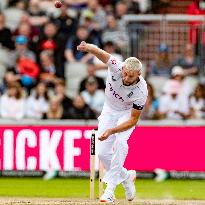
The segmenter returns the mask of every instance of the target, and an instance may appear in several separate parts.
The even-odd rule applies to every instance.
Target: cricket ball
[[[56,8],[61,8],[62,4],[63,3],[59,0],[57,0],[57,2],[56,0],[54,4]]]

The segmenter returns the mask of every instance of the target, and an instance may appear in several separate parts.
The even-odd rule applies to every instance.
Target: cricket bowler
[[[108,71],[105,92],[105,103],[101,114],[98,119],[99,122],[97,135],[99,142],[99,158],[102,162],[106,171],[103,180],[107,185],[103,195],[100,198],[100,202],[110,203],[114,202],[114,193],[116,186],[122,183],[125,190],[126,198],[128,201],[132,201],[135,197],[136,192],[135,187],[136,172],[133,170],[128,170],[123,167],[128,151],[128,146],[127,142],[137,123],[146,101],[148,93],[146,82],[141,75],[142,69],[142,64],[136,57],[128,57],[124,62],[120,62],[110,54],[92,44],[89,44],[83,41],[77,48],[79,51],[91,53],[108,66]]]

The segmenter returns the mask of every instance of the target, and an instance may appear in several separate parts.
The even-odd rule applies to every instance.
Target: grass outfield
[[[45,181],[40,178],[0,178],[0,196],[3,197],[31,197],[66,198],[89,198],[89,179],[72,179],[68,178],[62,179],[54,179],[49,181]],[[196,199],[205,200],[205,180],[168,180],[164,182],[158,183],[152,180],[145,180],[137,179],[136,184],[138,199],[190,199],[188,200]],[[116,193],[116,198],[124,198],[124,192],[122,186],[118,186]]]

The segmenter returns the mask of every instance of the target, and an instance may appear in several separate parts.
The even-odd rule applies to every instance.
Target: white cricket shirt
[[[139,77],[140,81],[134,85],[128,86],[123,85],[122,78],[122,72],[123,62],[118,61],[115,57],[111,56],[107,63],[108,67],[108,73],[106,82],[105,97],[105,101],[112,109],[121,111],[124,110],[128,110],[132,108],[139,109],[137,110],[142,110],[145,104],[147,97],[148,94],[146,81],[144,80],[142,76]]]

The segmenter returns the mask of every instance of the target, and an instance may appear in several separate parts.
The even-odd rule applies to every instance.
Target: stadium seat
[[[153,86],[155,92],[155,96],[158,97],[161,95],[165,84],[169,78],[168,77],[160,76],[151,76],[148,78],[148,82]]]
[[[83,78],[86,77],[87,73],[86,68],[86,64],[79,63],[75,62],[77,63],[67,63],[65,69],[66,84],[67,86],[66,90],[66,94],[71,97],[73,97],[77,94],[79,86],[80,83]]]
[[[2,0],[4,1],[0,1],[0,10],[1,10],[5,9],[8,4],[8,0]]]
[[[4,49],[0,48],[0,83],[2,83],[3,79],[6,69],[9,65],[9,58],[8,54],[9,55],[7,51]]]
[[[6,69],[6,67],[0,63],[0,85],[3,81],[3,79]]]
[[[23,11],[16,8],[9,8],[5,10],[4,13],[6,17],[6,26],[12,30],[13,32],[16,29],[19,24],[21,18],[23,14]]]
[[[11,59],[9,53],[10,52],[5,49],[1,48],[0,49],[0,64],[5,66],[6,67],[12,66],[11,65]]]
[[[199,82],[199,78],[196,76],[187,76],[185,79],[185,80],[188,85],[189,83],[190,89],[191,87],[193,92],[195,88]]]

